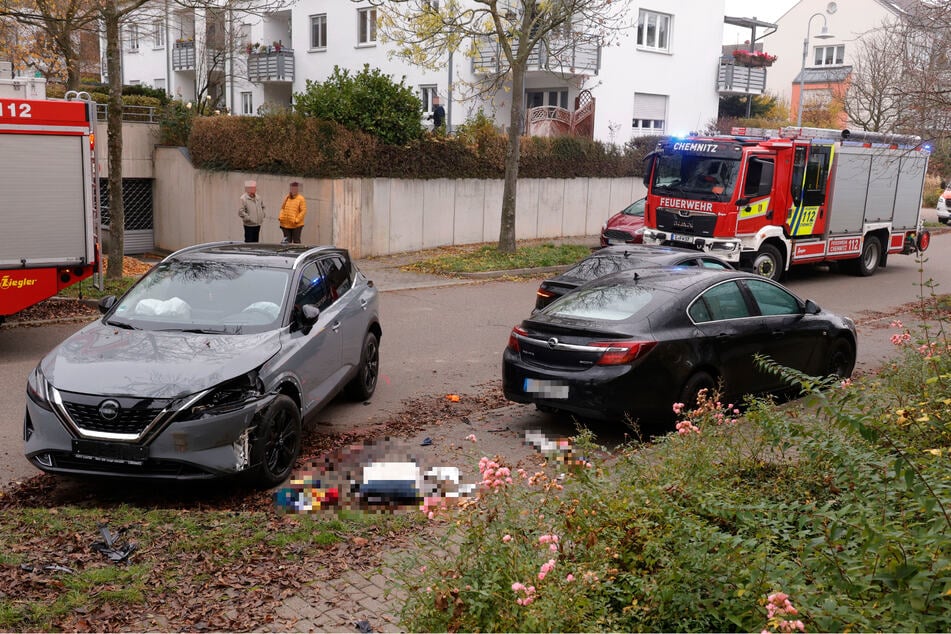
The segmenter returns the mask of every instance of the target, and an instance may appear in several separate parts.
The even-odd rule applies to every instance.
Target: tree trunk
[[[107,279],[118,279],[122,277],[124,246],[124,209],[122,193],[122,91],[119,12],[117,4],[118,0],[107,0],[102,15],[106,34],[107,66],[109,89],[107,129],[108,129],[109,205],[110,228],[109,261],[106,275]]]
[[[64,27],[58,38],[58,45],[67,74],[66,85],[66,90],[78,90],[80,82],[79,53],[73,43],[73,31]]]
[[[525,63],[512,64],[512,98],[506,155],[500,233],[498,247],[499,251],[505,253],[516,253],[516,204],[520,151],[520,138],[524,117],[523,107],[524,93]]]

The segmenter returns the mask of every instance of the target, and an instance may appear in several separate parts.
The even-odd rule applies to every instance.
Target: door
[[[776,202],[772,197],[775,166],[775,157],[771,155],[757,155],[749,157],[747,161],[743,186],[738,199],[737,212],[737,234],[753,234],[765,225],[770,224]]]
[[[769,357],[782,366],[809,373],[811,367],[810,362],[817,344],[818,333],[810,328],[797,299],[785,290],[765,280],[744,280],[742,283],[749,292],[760,314],[758,320],[763,333],[763,345],[759,353]],[[767,374],[758,378],[763,382],[760,390],[774,390],[783,386],[781,378],[775,375]]]
[[[727,281],[708,288],[691,304],[688,312],[702,336],[701,346],[704,358],[715,366],[725,384],[727,394],[734,395],[756,391],[763,381],[755,376],[753,364],[753,355],[760,351],[763,343],[763,334],[743,292],[736,281]]]
[[[324,273],[315,260],[304,266],[297,280],[290,337],[291,357],[288,368],[299,377],[303,396],[303,414],[307,413],[324,402],[333,392],[335,375],[341,368],[340,322],[338,318],[339,306],[334,307],[331,289]],[[316,322],[311,328],[303,328],[298,325],[303,306],[310,304],[321,310]]]
[[[795,147],[793,171],[791,182],[792,205],[787,216],[785,227],[788,236],[796,238],[822,235],[825,231],[826,221],[826,201],[833,149],[832,145],[803,145]]]
[[[319,264],[323,273],[328,281],[334,310],[339,327],[338,331],[341,349],[340,374],[334,379],[338,383],[342,382],[360,362],[364,337],[369,327],[369,314],[367,310],[369,299],[366,286],[355,288],[353,284],[353,274],[349,259],[339,252],[320,258]]]

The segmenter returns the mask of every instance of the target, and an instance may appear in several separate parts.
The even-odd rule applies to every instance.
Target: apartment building
[[[437,71],[427,70],[390,55],[393,49],[378,36],[381,7],[345,0],[303,0],[262,16],[244,15],[226,10],[198,10],[158,4],[129,20],[123,27],[122,70],[124,83],[152,85],[186,101],[205,100],[209,105],[237,114],[255,115],[270,109],[291,106],[295,93],[304,91],[307,80],[322,82],[338,66],[356,71],[367,64],[413,87],[423,103],[424,117],[431,112],[433,96],[440,95],[452,129],[481,109],[503,127],[509,124],[510,93],[504,89],[473,97],[468,89],[498,66],[498,52],[478,42],[473,57],[457,53]],[[613,42],[579,44],[569,59],[552,60],[541,47],[532,59],[525,86],[525,107],[555,107],[574,112],[579,96],[595,98],[593,138],[622,144],[637,134],[684,134],[704,127],[717,116],[718,80],[725,0],[658,0],[630,3],[624,27]]]

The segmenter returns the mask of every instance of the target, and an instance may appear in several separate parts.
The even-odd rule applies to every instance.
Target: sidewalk
[[[357,266],[382,291],[390,291],[460,285],[506,276],[545,274],[564,271],[567,266],[474,273],[461,273],[454,276],[438,275],[402,270],[403,267],[433,256],[439,253],[439,249],[428,250],[356,259]],[[571,244],[582,244],[593,248],[598,246],[598,236],[573,236],[557,239],[520,241],[519,245],[534,243]]]

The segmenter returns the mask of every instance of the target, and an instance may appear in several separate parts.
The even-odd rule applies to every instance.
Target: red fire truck
[[[70,92],[65,100],[7,98],[12,91],[2,90],[0,94],[0,191],[3,197],[3,227],[0,231],[0,320],[56,294],[63,288],[94,275],[101,279],[98,195],[98,177],[94,146],[95,103]]]
[[[930,235],[922,229],[920,215],[923,185],[930,153],[919,137],[796,127],[775,131],[747,128],[735,128],[731,136],[693,137],[663,141],[648,158],[645,180],[648,189],[643,242],[684,246],[710,252],[773,279],[781,278],[791,265],[837,261],[857,275],[869,276],[886,263],[888,255],[927,249]]]

